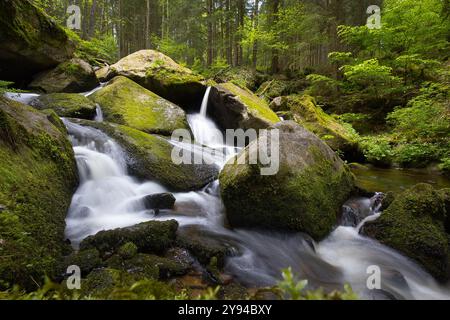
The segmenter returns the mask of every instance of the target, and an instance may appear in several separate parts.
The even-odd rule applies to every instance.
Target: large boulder
[[[213,86],[210,95],[210,109],[209,111],[221,127],[229,129],[264,129],[280,121],[279,117],[271,110],[266,102],[255,95],[250,91],[239,87],[232,83],[224,83]]]
[[[2,80],[12,80],[20,83],[25,80],[31,80],[33,75],[40,72],[51,68],[73,57],[74,47],[64,30],[60,27],[49,17],[44,12],[37,8],[28,1],[20,0],[2,0],[0,3],[0,72]]]
[[[170,136],[175,129],[189,129],[185,113],[181,108],[148,90],[127,78],[120,76],[115,78],[106,86],[89,97],[101,106],[103,112],[104,120],[115,123],[128,126],[145,132],[166,135]]]
[[[184,164],[178,165],[173,162],[172,157],[172,153],[174,146],[165,138],[160,136],[148,134],[129,127],[106,123],[100,123],[89,121],[73,120],[79,124],[94,127],[104,132],[116,141],[127,153],[127,163],[130,174],[144,180],[151,180],[158,181],[172,191],[187,191],[198,190],[205,186],[216,179],[219,173],[218,167],[214,165],[200,164]]]
[[[363,160],[363,155],[361,151],[357,140],[358,136],[350,126],[339,122],[331,116],[327,114],[319,107],[311,96],[305,95],[301,96],[297,95],[292,95],[288,96],[283,96],[275,98],[270,105],[271,109],[282,114],[286,119],[293,120],[306,128],[315,134],[324,141],[335,151],[339,152],[344,156],[346,160],[355,161]]]
[[[97,249],[102,256],[107,256],[117,252],[124,245],[130,242],[135,244],[139,252],[161,254],[171,247],[175,240],[178,227],[177,221],[173,220],[167,221],[152,221],[146,222],[130,227],[100,232],[83,240],[80,245],[80,250]]]
[[[264,167],[258,160],[258,164],[248,164],[248,159],[255,156],[259,149],[266,146],[263,136],[254,141],[234,159],[227,163],[220,176],[221,192],[230,225],[234,227],[277,229],[306,232],[318,241],[328,235],[336,221],[343,205],[354,189],[354,176],[340,158],[324,143],[316,136],[291,120],[277,124],[270,129],[279,129],[279,171],[274,175],[262,175],[260,169]],[[243,162],[247,164],[238,164]]]
[[[449,253],[448,234],[446,234],[444,225],[446,216],[445,200],[442,193],[436,190],[430,184],[418,184],[397,196],[387,210],[383,212],[380,218],[375,221],[366,223],[362,231],[366,235],[376,239],[382,243],[399,251],[408,257],[415,260],[437,279],[446,282],[449,278]]]
[[[30,105],[39,110],[54,110],[59,117],[77,118],[91,120],[95,118],[96,114],[96,104],[84,96],[79,94],[55,93],[51,94],[43,94],[31,101]]]
[[[52,70],[45,71],[37,75],[35,79],[29,84],[29,89],[36,90],[47,93],[77,93],[89,91],[99,86],[99,82],[91,65],[83,60],[76,58],[62,63]]]
[[[152,50],[141,50],[130,55],[122,59],[107,69],[101,69],[98,74],[101,81],[107,81],[119,75],[129,78],[151,91],[168,100],[182,106],[189,106],[192,104],[196,104],[200,101],[205,92],[206,88],[203,77],[180,65],[167,56],[159,52]]]
[[[54,277],[57,266],[67,248],[64,241],[65,219],[74,192],[78,183],[77,167],[72,148],[63,125],[55,126],[48,120],[47,116],[28,106],[0,97],[0,204],[4,207],[0,212],[0,287],[17,284],[29,289],[36,289],[37,283],[41,283],[45,275]]]

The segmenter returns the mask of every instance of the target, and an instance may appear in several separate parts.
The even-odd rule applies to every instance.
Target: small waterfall
[[[97,122],[103,122],[104,120],[103,112],[99,104],[96,104],[96,115],[94,120]]]
[[[208,87],[207,89],[201,105],[200,114],[204,117],[208,116],[207,115],[208,106],[209,98],[211,90],[211,87]]]
[[[39,94],[29,93],[20,93],[10,92],[6,92],[4,95],[4,97],[21,103],[29,105],[34,99],[40,96]]]

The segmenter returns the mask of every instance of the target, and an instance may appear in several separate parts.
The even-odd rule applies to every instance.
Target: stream
[[[440,285],[416,263],[374,240],[359,235],[359,228],[368,220],[379,217],[378,193],[374,198],[352,198],[344,206],[342,223],[323,241],[316,243],[306,234],[290,234],[253,230],[227,229],[224,222],[224,207],[221,200],[219,182],[215,181],[199,191],[173,194],[177,201],[175,210],[166,210],[156,217],[152,211],[145,208],[143,200],[145,196],[169,191],[156,181],[140,182],[128,174],[126,164],[126,154],[116,142],[97,129],[82,126],[63,119],[68,129],[75,153],[80,176],[80,185],[73,198],[67,218],[66,235],[75,247],[86,237],[102,230],[131,226],[144,221],[177,219],[181,229],[194,227],[205,232],[211,237],[230,246],[232,254],[226,261],[225,271],[247,287],[259,287],[275,285],[280,279],[281,269],[291,267],[299,279],[308,279],[308,287],[312,289],[322,287],[327,290],[342,289],[344,284],[350,284],[355,292],[363,299],[450,299],[450,288]],[[215,133],[220,131],[214,121],[206,117],[209,90],[205,96],[200,113],[188,115],[188,121],[193,131],[196,142],[224,152],[224,157],[219,157],[214,163],[221,168],[225,165],[224,159],[232,157],[238,150],[230,146],[224,146]],[[369,266],[378,266],[381,270],[381,290],[368,290],[366,283],[369,276],[367,272]],[[101,110],[99,106],[96,121],[102,121]],[[14,100],[30,101],[23,95]]]

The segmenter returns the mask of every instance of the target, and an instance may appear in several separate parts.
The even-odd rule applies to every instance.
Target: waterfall
[[[207,115],[208,106],[209,98],[211,90],[211,87],[208,87],[205,94],[201,105],[200,114],[204,117],[208,116]]]

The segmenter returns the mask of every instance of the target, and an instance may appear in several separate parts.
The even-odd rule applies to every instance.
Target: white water
[[[194,226],[208,232],[210,236],[234,248],[234,255],[227,260],[226,271],[233,275],[241,282],[249,286],[266,286],[275,284],[279,280],[281,269],[291,266],[300,279],[307,279],[311,287],[323,287],[327,289],[341,289],[343,284],[349,283],[362,298],[371,299],[450,299],[449,289],[440,286],[416,264],[393,250],[358,234],[358,230],[364,222],[357,227],[337,227],[326,240],[316,243],[305,234],[286,234],[241,230],[227,230],[224,225],[224,209],[219,193],[219,184],[217,180],[201,191],[175,194],[177,200],[175,210],[164,212],[156,218],[151,210],[146,210],[141,200],[143,196],[166,191],[162,186],[155,182],[139,183],[127,174],[125,161],[126,155],[114,141],[98,130],[84,127],[65,121],[73,142],[81,179],[81,184],[73,199],[67,220],[67,236],[75,246],[84,238],[101,230],[130,226],[140,222],[155,219],[177,219],[181,227]],[[231,153],[233,149],[218,143],[211,137],[218,128],[210,119],[200,114],[189,117],[197,141],[202,144],[212,143],[213,148],[222,148]],[[366,288],[367,266],[378,265],[382,272],[382,290],[370,291]],[[364,212],[361,216],[367,219],[376,219],[377,209],[369,199],[351,200],[349,205],[355,207]],[[223,160],[217,160],[217,165],[223,166]]]

